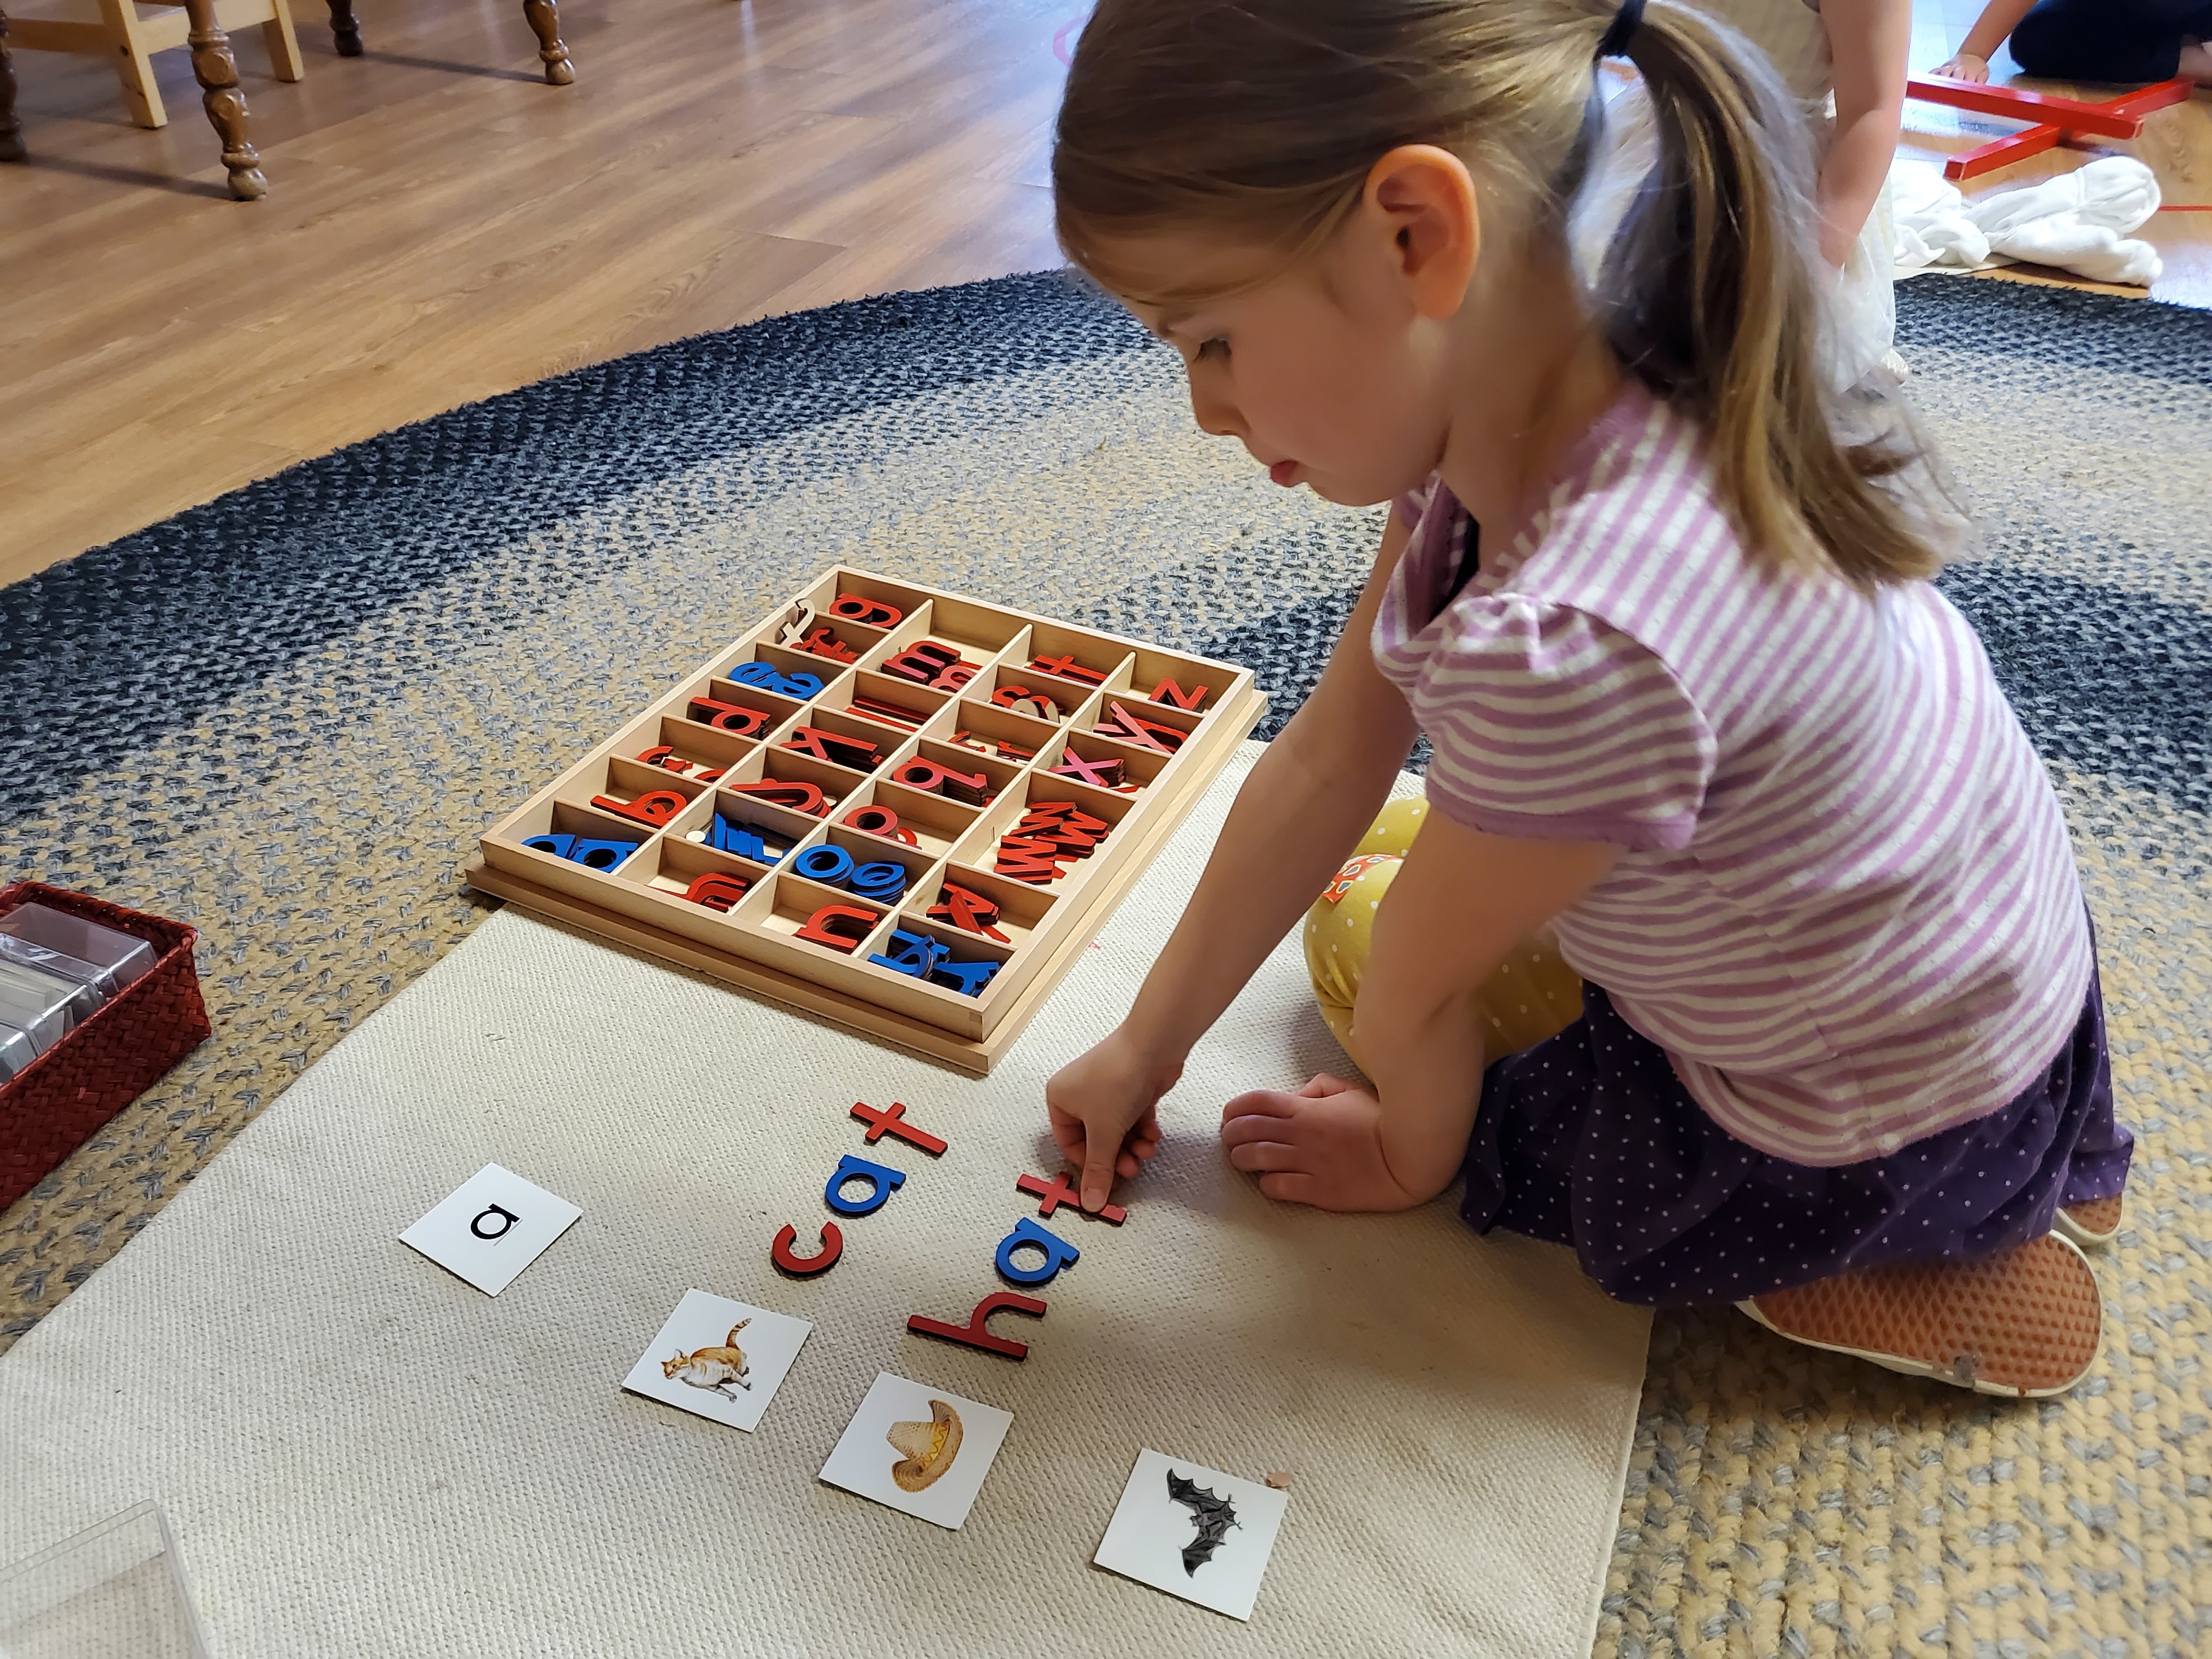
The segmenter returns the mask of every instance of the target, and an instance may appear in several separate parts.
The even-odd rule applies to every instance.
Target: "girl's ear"
[[[1480,258],[1481,230],[1479,206],[1471,173],[1463,161],[1449,150],[1431,144],[1397,146],[1373,164],[1364,186],[1361,214],[1374,231],[1388,237],[1394,275],[1405,284],[1417,314],[1430,318],[1447,318],[1458,311]]]

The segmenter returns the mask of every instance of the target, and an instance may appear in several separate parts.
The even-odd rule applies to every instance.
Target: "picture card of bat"
[[[400,1234],[401,1241],[489,1295],[497,1296],[583,1213],[579,1207],[495,1164],[488,1164]]]
[[[820,1473],[820,1480],[952,1530],[963,1525],[1012,1422],[1011,1413],[887,1373],[880,1373]]]
[[[1146,1449],[1139,1457],[1095,1558],[1095,1565],[1239,1620],[1249,1620],[1288,1502],[1286,1492]]]
[[[748,1432],[757,1428],[813,1328],[810,1322],[694,1289],[688,1291],[623,1383],[624,1389]]]

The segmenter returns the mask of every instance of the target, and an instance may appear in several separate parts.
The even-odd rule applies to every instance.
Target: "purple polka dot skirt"
[[[1827,1169],[1797,1165],[1739,1141],[1717,1125],[1683,1089],[1662,1048],[1629,1027],[1599,987],[1584,984],[1584,1015],[1553,1037],[1489,1066],[1464,1170],[1463,1217],[1480,1232],[1497,1226],[1574,1248],[1584,1269],[1614,1298],[1652,1306],[1729,1302],[1861,1268],[1933,1258],[1970,1260],[2012,1248],[2049,1231],[2058,1206],[2115,1195],[2124,1185],[2133,1139],[2115,1119],[2100,985],[2094,970],[2082,1012],[2070,1040],[2035,1085],[1998,1110],[1874,1159]]]

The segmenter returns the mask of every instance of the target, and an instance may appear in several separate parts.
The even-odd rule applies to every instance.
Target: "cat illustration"
[[[749,1366],[737,1342],[738,1334],[750,1321],[742,1320],[730,1329],[722,1346],[704,1347],[690,1353],[678,1352],[675,1357],[662,1362],[665,1377],[678,1379],[692,1387],[712,1390],[732,1401],[737,1397],[727,1391],[732,1382],[749,1390],[751,1386],[748,1378]]]

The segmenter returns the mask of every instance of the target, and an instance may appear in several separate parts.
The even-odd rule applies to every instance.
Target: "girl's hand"
[[[1935,75],[1959,81],[1977,83],[1985,83],[1989,78],[1989,65],[1987,60],[1970,52],[1962,51],[1931,72]]]
[[[1063,1155],[1080,1170],[1083,1208],[1095,1212],[1107,1202],[1115,1175],[1133,1178],[1158,1151],[1160,1139],[1156,1103],[1181,1076],[1181,1063],[1153,1058],[1122,1026],[1052,1076],[1045,1088],[1052,1131]]]
[[[1435,1194],[1409,1191],[1392,1175],[1383,1153],[1382,1104],[1373,1092],[1333,1076],[1321,1073],[1295,1093],[1257,1090],[1237,1097],[1224,1107],[1221,1137],[1235,1168],[1261,1173],[1260,1188],[1267,1197],[1338,1212],[1386,1212],[1409,1209]]]

